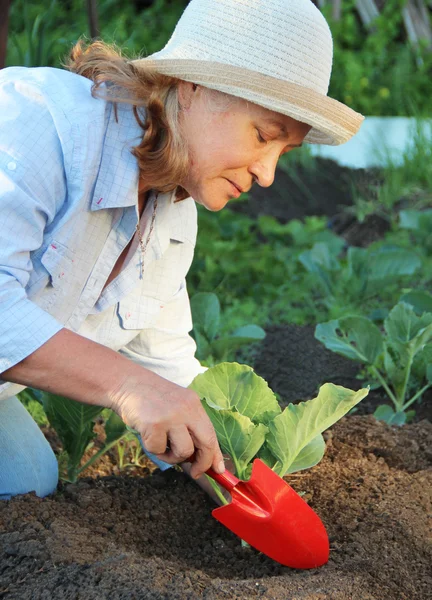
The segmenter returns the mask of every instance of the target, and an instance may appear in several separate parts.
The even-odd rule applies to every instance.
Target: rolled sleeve
[[[63,325],[29,299],[25,291],[33,268],[32,253],[42,246],[45,231],[61,208],[66,198],[66,181],[63,150],[53,118],[43,96],[37,86],[21,79],[17,69],[17,77],[12,79],[0,77],[0,372],[10,368],[36,350],[61,329]]]
[[[206,370],[195,357],[196,345],[189,333],[192,329],[192,319],[189,299],[185,280],[171,301],[163,307],[155,324],[152,328],[142,330],[131,342],[119,350],[119,352],[140,365],[181,386],[187,387],[198,374],[202,373]]]

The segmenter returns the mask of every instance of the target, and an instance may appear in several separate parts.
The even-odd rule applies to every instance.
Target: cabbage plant
[[[403,425],[416,411],[407,411],[432,385],[432,312],[424,312],[417,314],[414,306],[405,301],[397,304],[390,312],[384,322],[384,332],[367,317],[348,316],[317,325],[314,336],[329,349],[341,355],[364,364],[375,383],[382,386],[393,403],[393,407],[385,405],[379,406],[373,416],[390,424]],[[430,305],[431,299],[427,293],[416,292],[405,296],[407,301],[410,297],[416,306],[422,307]]]
[[[203,406],[212,422],[222,451],[231,457],[235,467],[235,474],[239,479],[248,480],[251,474],[253,459],[259,458],[280,476],[312,467],[322,459],[325,451],[325,444],[322,433],[342,417],[368,394],[368,388],[355,391],[329,383],[324,384],[319,390],[317,397],[298,404],[289,404],[283,411],[274,394],[265,380],[256,374],[250,366],[225,362],[209,369],[195,378],[189,387],[196,391],[201,398]]]

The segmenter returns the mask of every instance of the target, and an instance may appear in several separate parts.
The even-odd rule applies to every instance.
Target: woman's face
[[[236,186],[246,193],[255,181],[262,187],[267,187],[273,184],[277,162],[282,155],[301,145],[311,127],[292,118],[266,109],[238,98],[225,112],[212,111],[206,99],[207,90],[199,86],[194,91],[194,86],[186,81],[179,84],[179,99],[183,108],[180,114],[182,130],[189,148],[190,158],[190,168],[186,181],[180,183],[194,199],[198,203],[213,211],[220,211],[231,198],[240,196]]]

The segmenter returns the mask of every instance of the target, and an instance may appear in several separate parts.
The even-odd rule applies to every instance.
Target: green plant
[[[89,36],[88,14],[83,0],[71,0],[66,3],[52,0],[48,8],[42,1],[17,0],[11,4],[10,19],[10,33],[7,54],[7,66],[17,65],[30,66],[49,66],[60,67],[68,51],[79,38]],[[117,0],[98,0],[97,7],[101,39],[109,43],[114,43],[133,56],[147,55],[161,49],[168,40],[186,4],[186,0],[155,0],[153,5],[137,13],[133,3],[123,3],[121,8]]]
[[[231,457],[235,467],[235,474],[240,479],[246,480],[250,477],[253,459],[258,457],[280,476],[312,467],[322,459],[325,451],[325,443],[321,434],[343,416],[368,394],[368,389],[362,389],[357,392],[328,383],[321,386],[317,398],[297,404],[290,404],[282,411],[275,396],[264,379],[255,374],[252,368],[246,365],[224,362],[197,376],[189,387],[198,393],[215,429],[221,449]],[[222,501],[226,503],[224,497],[220,496]]]
[[[49,64],[54,45],[60,41],[54,37],[50,37],[49,32],[53,27],[59,7],[57,0],[51,0],[50,6],[32,17],[31,12],[27,3],[23,2],[20,8],[21,12],[23,29],[20,36],[12,30],[11,33],[11,41],[17,54],[17,63],[23,66],[30,67],[45,65]]]
[[[405,302],[399,302],[390,312],[384,322],[383,332],[370,320],[365,317],[349,316],[316,325],[315,337],[330,350],[363,364],[367,369],[369,376],[385,390],[394,407],[383,405],[377,408],[374,414],[377,419],[383,420],[390,424],[403,425],[414,413],[406,410],[432,386],[432,313],[423,312],[419,317],[411,305]]]
[[[408,230],[411,233],[412,241],[423,249],[426,255],[432,256],[432,209],[422,211],[414,210],[404,210],[399,213],[400,228]]]
[[[193,329],[192,333],[197,345],[197,350],[196,355],[198,359],[206,362],[206,364],[211,366],[218,362],[226,360],[229,355],[246,344],[249,344],[264,339],[265,335],[265,331],[260,327],[256,325],[248,325],[240,327],[230,334],[223,336],[220,335],[220,304],[217,296],[212,293],[200,292],[191,297],[191,306],[193,321]]]
[[[381,14],[366,28],[358,17],[357,0],[345,0],[341,3],[342,13],[340,21],[333,21],[332,16],[331,2],[327,2],[323,11],[330,23],[334,41],[334,62],[329,94],[365,115],[410,115],[416,111],[428,117],[429,109],[429,100],[432,90],[430,75],[432,55],[425,40],[416,46],[407,41],[403,17],[403,10],[408,0],[389,0],[380,3]]]
[[[392,286],[400,281],[401,277],[413,275],[421,266],[421,260],[416,252],[402,248],[383,246],[376,249],[352,247],[348,249],[346,260],[338,258],[338,248],[325,243],[315,243],[312,249],[300,254],[299,259],[307,271],[312,274],[321,291],[317,299],[328,310],[330,315],[339,315],[361,310],[370,309],[372,300],[382,299],[385,295],[393,292]]]
[[[18,398],[28,411],[34,420],[40,427],[48,425],[49,422],[42,405],[41,395],[42,393],[37,390],[31,388],[27,388],[18,394]]]
[[[67,398],[42,391],[41,396],[42,404],[50,424],[54,429],[59,437],[65,453],[62,458],[61,463],[60,477],[66,481],[75,482],[81,473],[91,465],[129,433],[121,419],[113,412],[109,410],[109,415],[104,424],[106,437],[103,445],[85,464],[81,465],[83,455],[91,446],[93,440],[96,436],[94,430],[95,422],[104,410],[102,407],[83,404]]]

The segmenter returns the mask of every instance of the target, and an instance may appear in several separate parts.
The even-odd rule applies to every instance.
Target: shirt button
[[[14,161],[10,161],[7,166],[8,169],[12,171],[16,170],[17,165],[16,164]]]

